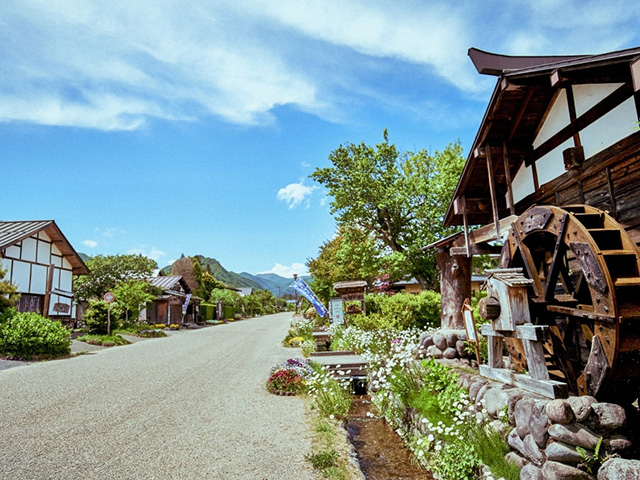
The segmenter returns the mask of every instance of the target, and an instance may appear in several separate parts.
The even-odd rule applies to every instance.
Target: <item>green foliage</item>
[[[0,313],[11,307],[17,303],[20,297],[20,293],[18,295],[16,286],[8,281],[4,280],[4,277],[7,273],[5,269],[2,269],[0,264]]]
[[[350,324],[364,330],[393,329],[401,330],[413,327],[424,328],[432,328],[440,325],[440,293],[427,290],[417,295],[405,293],[399,293],[391,296],[379,294],[365,296],[365,303],[367,314],[351,315],[349,319]]]
[[[316,342],[312,340],[305,340],[300,347],[302,351],[303,356],[305,357],[309,357],[311,353],[315,352],[317,348],[316,346]]]
[[[201,314],[203,318],[203,320],[213,320],[215,319],[216,311],[216,305],[205,303],[201,303],[200,308]]]
[[[83,317],[84,322],[88,328],[90,334],[107,335],[107,327],[109,303],[103,300],[91,300],[89,303],[89,307]],[[123,310],[118,303],[114,302],[111,306],[110,319],[111,332],[119,328],[122,320]]]
[[[593,453],[581,447],[576,447],[576,452],[580,455],[581,461],[578,466],[585,470],[586,472],[591,474],[597,471],[603,462],[604,455],[602,455],[600,451],[604,437],[600,437],[598,442],[595,448]]]
[[[104,256],[98,255],[89,259],[85,262],[91,273],[80,277],[74,282],[74,292],[80,300],[88,300],[96,298],[102,298],[105,293],[113,289],[119,282],[132,279],[137,280],[141,280],[152,275],[153,271],[157,268],[157,263],[153,260],[141,255],[130,254],[126,255]]]
[[[442,226],[442,221],[464,163],[460,143],[451,144],[442,152],[429,153],[425,150],[401,153],[389,141],[385,129],[383,142],[374,147],[363,144],[347,144],[336,149],[328,156],[333,166],[315,170],[310,177],[326,187],[332,197],[331,210],[339,225],[358,229],[372,236],[378,244],[377,252],[384,254],[396,252],[407,270],[403,273],[411,273],[425,287],[436,287],[438,277],[432,252],[423,252],[420,248],[451,233],[453,229]]]
[[[306,460],[310,462],[313,466],[315,468],[322,471],[330,467],[334,467],[335,466],[339,456],[335,450],[331,450],[329,451],[323,451],[311,454],[307,454],[305,457]]]
[[[231,307],[242,308],[242,297],[236,292],[232,290],[226,289],[214,288],[211,292],[209,301],[213,304],[215,304],[220,301],[225,305]]]
[[[151,293],[151,287],[146,281],[130,279],[118,283],[113,290],[115,301],[125,310],[125,320],[127,323],[130,319],[137,322],[141,309],[146,303],[151,302],[157,297]]]
[[[8,308],[0,316],[0,355],[8,357],[28,359],[35,358],[53,358],[70,354],[70,346],[71,342],[70,331],[56,321],[52,321],[34,313],[28,312],[21,313],[12,308]]]
[[[471,423],[469,433],[470,441],[474,448],[475,453],[482,461],[484,465],[488,466],[492,473],[494,478],[519,479],[520,471],[519,467],[513,463],[504,460],[505,455],[510,451],[509,447],[499,432],[495,430]]]
[[[131,343],[118,335],[101,335],[89,334],[78,337],[77,340],[93,345],[105,346],[106,347],[126,345]]]

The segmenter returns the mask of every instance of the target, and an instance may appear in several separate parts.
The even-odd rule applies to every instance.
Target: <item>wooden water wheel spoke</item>
[[[640,350],[640,325],[631,319],[640,319],[640,250],[616,221],[604,212],[593,207],[581,205],[568,207],[540,206],[533,207],[519,217],[512,225],[501,262],[501,268],[523,268],[525,275],[534,281],[528,294],[532,323],[550,326],[546,348],[551,371],[560,372],[574,393],[596,395],[606,384],[611,383],[622,375],[615,367],[621,352]],[[626,340],[620,336],[639,338],[638,342]]]

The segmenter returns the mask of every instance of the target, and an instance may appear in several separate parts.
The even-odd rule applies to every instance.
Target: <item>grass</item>
[[[114,346],[126,345],[130,343],[118,335],[96,335],[88,334],[77,338],[78,341],[81,341],[89,344],[103,346],[107,347]]]

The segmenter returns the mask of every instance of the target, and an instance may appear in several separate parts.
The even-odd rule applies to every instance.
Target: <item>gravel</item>
[[[0,372],[0,479],[14,480],[59,479],[214,479],[227,480],[320,479],[303,457],[311,449],[310,428],[305,420],[302,398],[270,395],[264,388],[271,366],[299,353],[280,346],[292,318],[289,312],[172,335],[63,360],[29,364]]]

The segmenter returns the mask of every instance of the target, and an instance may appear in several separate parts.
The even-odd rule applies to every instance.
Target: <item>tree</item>
[[[211,293],[210,298],[210,302],[215,304],[219,301],[226,305],[231,306],[238,308],[242,308],[242,297],[236,292],[232,290],[226,289],[214,288]]]
[[[393,265],[402,266],[426,288],[437,287],[437,273],[433,252],[422,252],[421,247],[450,234],[453,230],[442,226],[442,221],[464,163],[461,146],[457,143],[448,145],[444,151],[430,154],[424,149],[417,152],[400,152],[389,143],[386,128],[383,132],[384,141],[374,147],[362,143],[342,145],[330,154],[331,167],[316,169],[310,177],[325,186],[332,198],[331,211],[340,226],[352,227],[371,235],[380,245],[380,252],[384,255],[393,255]]]
[[[3,279],[6,274],[8,272],[0,266],[0,313],[16,304],[19,300],[20,296],[15,285]]]
[[[171,267],[171,275],[181,275],[193,293],[198,289],[198,281],[196,277],[196,270],[195,263],[199,268],[200,273],[202,270],[199,263],[190,257],[185,257],[183,254]]]
[[[131,313],[131,317],[137,321],[141,310],[141,306],[154,300],[156,296],[150,292],[151,287],[147,282],[140,280],[136,280],[130,279],[117,284],[113,291],[115,297],[115,301],[121,305],[125,311],[125,321],[129,322],[129,313]]]
[[[74,283],[74,291],[77,297],[81,300],[88,300],[94,298],[101,298],[107,292],[113,289],[119,282],[132,279],[139,280],[149,277],[158,267],[155,261],[141,255],[131,254],[121,255],[108,256],[98,255],[87,260],[86,264],[91,273],[87,275],[79,277]]]

